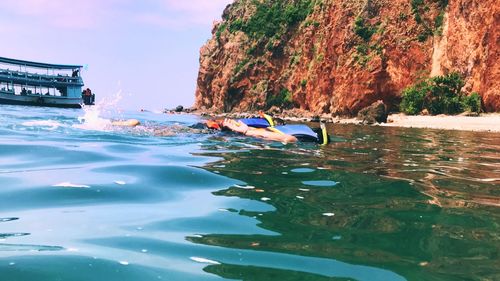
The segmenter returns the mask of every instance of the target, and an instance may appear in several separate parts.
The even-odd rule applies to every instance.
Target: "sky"
[[[223,10],[233,0],[2,0],[0,12],[0,56],[17,59],[59,64],[85,65],[82,75],[86,87],[91,88],[97,99],[111,99],[119,93],[122,97],[119,106],[125,109],[144,109],[157,110],[182,105],[186,107],[193,105],[199,64],[199,49],[211,36],[211,32],[214,21],[220,20]]]

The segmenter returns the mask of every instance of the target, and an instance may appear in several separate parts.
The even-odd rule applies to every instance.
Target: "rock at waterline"
[[[385,123],[387,122],[388,115],[387,108],[383,101],[380,100],[361,110],[358,114],[357,119],[362,120],[363,125],[364,124]]]
[[[181,105],[180,105],[175,108],[175,112],[182,112],[184,109],[185,108]]]

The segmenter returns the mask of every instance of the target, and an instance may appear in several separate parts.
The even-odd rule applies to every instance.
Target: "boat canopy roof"
[[[37,68],[51,69],[66,70],[70,70],[79,69],[83,67],[84,66],[76,65],[67,65],[53,64],[34,62],[22,60],[6,58],[4,57],[0,57],[0,63],[10,64],[14,65],[18,65]]]

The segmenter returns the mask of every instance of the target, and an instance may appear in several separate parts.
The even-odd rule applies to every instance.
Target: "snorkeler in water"
[[[231,119],[209,120],[189,126],[193,129],[206,129],[220,131],[227,130],[239,133],[247,136],[287,143],[293,143],[298,141],[309,142],[315,142],[326,146],[330,141],[330,137],[324,124],[320,122],[320,128],[313,129],[306,125],[300,124],[285,125],[281,122],[277,122],[268,115],[261,115],[263,118]],[[121,126],[134,127],[140,124],[139,120],[131,119],[130,120],[113,122],[112,124],[116,126]]]
[[[233,119],[225,119],[223,120],[210,120],[205,123],[207,127],[216,130],[228,130],[248,136],[287,143],[291,143],[299,141],[304,142],[315,142],[321,144],[328,144],[330,141],[330,137],[323,122],[320,124],[320,128],[313,129],[306,125],[300,124],[294,124],[262,127],[262,121],[257,121],[258,126],[254,126],[256,120],[249,121],[248,119],[241,119],[237,120]]]

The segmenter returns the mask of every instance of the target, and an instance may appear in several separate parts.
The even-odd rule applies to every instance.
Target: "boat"
[[[0,104],[38,106],[69,108],[82,108],[83,105],[93,105],[95,102],[95,95],[88,88],[82,92],[84,84],[80,74],[83,66],[77,65],[62,65],[36,62],[0,57]]]

